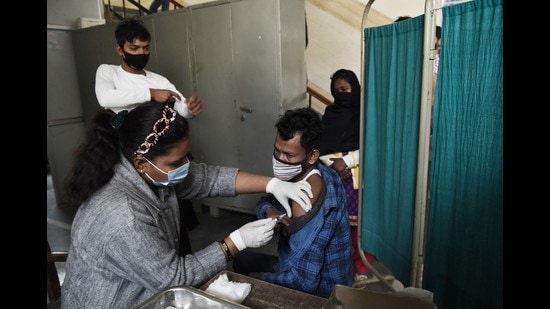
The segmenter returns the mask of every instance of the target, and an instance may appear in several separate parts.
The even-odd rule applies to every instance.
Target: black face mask
[[[140,54],[136,55],[130,54],[124,51],[123,52],[125,57],[124,58],[125,63],[133,69],[137,70],[141,70],[145,67],[147,63],[149,58],[149,54]]]
[[[352,107],[356,104],[359,103],[354,100],[354,94],[350,92],[337,92],[333,94],[334,100],[335,98],[334,103],[340,106],[345,107]]]

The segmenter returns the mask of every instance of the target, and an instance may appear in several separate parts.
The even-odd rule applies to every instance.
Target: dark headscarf
[[[334,103],[326,108],[322,120],[325,127],[320,148],[320,154],[323,155],[335,152],[350,151],[359,149],[360,119],[360,101],[361,87],[358,79],[354,72],[346,69],[340,69],[331,76],[331,91],[334,98]],[[334,82],[339,79],[343,79],[350,83],[352,91],[351,93],[341,92],[336,92],[333,87]]]

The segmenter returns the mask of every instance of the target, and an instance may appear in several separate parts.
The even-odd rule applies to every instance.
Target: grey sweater
[[[133,308],[161,290],[172,286],[181,285],[197,286],[203,283],[225,268],[227,264],[224,255],[217,242],[184,257],[178,255],[179,216],[177,198],[199,198],[223,196],[235,196],[235,181],[238,169],[191,163],[189,173],[185,180],[176,186],[159,188],[158,197],[141,177],[127,159],[121,156],[121,163],[116,166],[113,178],[80,207],[73,221],[71,235],[71,245],[66,265],[66,274],[62,287],[61,309],[86,308]]]

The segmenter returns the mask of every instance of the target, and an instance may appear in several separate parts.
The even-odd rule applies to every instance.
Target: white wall
[[[371,8],[376,10],[380,12],[388,17],[393,21],[400,16],[407,16],[414,17],[424,14],[425,0],[378,0],[374,1]],[[365,5],[368,3],[368,0],[356,0]]]
[[[309,81],[320,87],[330,95],[330,75],[339,69],[344,68],[354,71],[361,81],[361,41],[362,37],[361,30],[364,9],[368,0],[325,0],[306,0],[306,11],[308,23],[309,45],[306,51],[306,62]],[[369,27],[381,25],[393,22],[397,17],[407,15],[413,17],[423,14],[425,0],[376,0],[372,5],[368,15],[365,26]]]
[[[373,3],[372,7],[381,13],[393,20],[394,20],[399,16],[410,15],[408,16],[414,17],[423,14],[425,0],[378,0]],[[177,0],[181,3],[185,5],[191,5],[203,3],[212,1],[214,0]],[[367,4],[369,0],[346,0],[349,2],[360,2],[363,6]],[[332,0],[322,0],[325,1],[334,1]]]

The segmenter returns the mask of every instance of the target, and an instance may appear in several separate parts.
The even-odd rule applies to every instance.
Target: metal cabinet
[[[205,112],[197,120],[200,132],[193,135],[195,140],[200,139],[199,158],[205,162],[239,167],[244,170],[272,176],[271,159],[275,134],[274,123],[283,110],[294,106],[306,104],[306,83],[304,57],[305,45],[304,14],[304,1],[232,1],[224,5],[208,6],[192,10],[192,29],[197,89],[204,101]],[[241,195],[232,200],[227,198],[209,199],[205,203],[226,205],[253,212],[259,195]],[[290,89],[284,80],[293,81],[300,86],[295,89]],[[210,110],[210,102],[216,102],[214,110]],[[213,141],[202,144],[202,140]]]
[[[48,65],[47,76],[47,157],[58,206],[64,206],[66,197],[63,188],[63,183],[72,163],[72,155],[80,141],[81,135],[84,131],[84,127],[80,102],[80,93],[78,87],[73,87],[77,73],[74,65],[71,32],[63,29],[47,29],[47,59]]]
[[[284,110],[306,105],[305,28],[305,0],[226,0],[206,3],[172,11],[142,17],[152,36],[152,52],[147,69],[157,72],[167,77],[187,97],[193,94],[199,95],[203,103],[203,113],[190,121],[192,140],[191,152],[197,161],[226,166],[238,167],[246,171],[272,176],[271,159],[275,134],[274,125],[278,117]],[[107,25],[75,31],[75,36],[90,37],[89,32],[96,32],[96,38],[90,38],[113,43],[108,51],[92,47],[88,40],[74,39],[75,44],[86,45],[86,50],[76,58],[94,63],[93,73],[89,65],[77,67],[86,69],[79,73],[80,81],[95,77],[95,70],[100,63],[97,59],[105,58],[103,52],[116,56],[114,49],[114,27]],[[233,198],[210,198],[202,201],[205,205],[252,213],[259,195],[243,195]],[[90,97],[81,101],[90,102],[92,98],[88,91],[81,91]],[[94,108],[84,108],[85,112],[98,107],[94,94]],[[81,87],[91,87],[90,82],[82,82]],[[120,64],[118,59],[109,63]],[[75,50],[84,48],[74,46]]]

